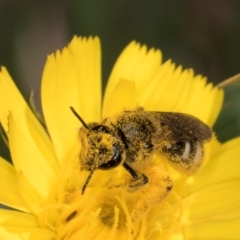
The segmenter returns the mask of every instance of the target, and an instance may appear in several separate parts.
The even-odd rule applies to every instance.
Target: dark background
[[[48,54],[62,48],[72,39],[73,35],[79,35],[83,36],[96,35],[100,37],[102,45],[103,75],[103,80],[106,81],[114,62],[121,51],[130,41],[136,40],[151,47],[159,48],[163,51],[164,60],[170,59],[186,68],[193,68],[197,74],[201,74],[208,77],[210,81],[217,83],[240,72],[240,0],[234,0],[154,0],[94,0],[62,0],[58,1],[48,0],[0,0],[0,66],[6,66],[25,98],[29,99],[30,91],[34,90],[37,105],[39,108],[39,89],[43,67]]]

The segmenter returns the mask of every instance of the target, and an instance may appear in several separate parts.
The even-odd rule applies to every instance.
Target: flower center
[[[184,229],[181,223],[182,215],[182,211],[181,200],[174,190],[166,200],[154,208],[145,216],[140,220],[136,222],[132,222],[131,217],[131,211],[144,194],[140,191],[133,193],[128,193],[122,185],[117,185],[115,179],[122,175],[118,171],[114,174],[109,171],[96,171],[96,174],[90,183],[84,194],[81,193],[81,188],[88,173],[81,172],[77,169],[63,181],[64,177],[60,178],[56,187],[53,188],[52,195],[50,199],[49,204],[39,215],[39,222],[41,227],[47,228],[55,232],[57,240],[67,239],[71,240],[78,239],[93,239],[97,238],[102,239],[170,239],[170,237],[177,234],[184,239]]]
[[[140,219],[136,221],[132,221],[131,213],[141,199],[145,198],[146,192],[145,187],[134,192],[128,192],[126,189],[126,181],[128,174],[123,167],[119,167],[108,171],[96,170],[83,195],[82,188],[87,178],[89,172],[79,170],[79,164],[77,160],[67,163],[67,167],[63,167],[56,180],[56,184],[52,188],[49,198],[48,204],[39,214],[39,223],[41,227],[49,229],[56,233],[56,240],[95,239],[122,239],[167,239],[176,234],[184,236],[184,229],[181,224],[182,218],[182,206],[180,197],[176,193],[180,184],[174,185],[173,190],[166,199],[155,206]]]

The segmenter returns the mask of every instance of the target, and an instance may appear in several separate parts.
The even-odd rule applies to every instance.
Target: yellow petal
[[[7,226],[9,227],[0,227],[0,237],[1,239],[12,240],[53,240],[55,236],[55,234],[49,230],[40,228],[19,227],[13,227]]]
[[[1,189],[0,194],[0,202],[3,204],[8,206],[22,211],[27,212],[29,211],[23,199],[18,187],[16,183],[17,181],[17,174],[13,166],[5,160],[1,158],[0,159],[0,174],[1,178],[0,189]]]
[[[153,76],[153,77],[149,79],[145,86],[139,94],[138,92],[140,105],[145,106],[146,106],[147,110],[157,110],[159,109],[163,111],[165,107],[168,111],[169,109],[167,103],[171,101],[170,97],[169,97],[165,99],[160,97],[164,94],[165,89],[165,85],[174,80],[175,80],[173,73],[175,69],[175,63],[174,65],[171,61],[167,61],[161,65],[159,63],[159,65],[156,72]],[[159,98],[161,98],[161,102],[159,102]],[[171,94],[168,95],[171,96]]]
[[[24,131],[26,138],[28,138],[29,142],[37,148],[38,148],[42,155],[43,155],[47,158],[47,162],[52,169],[57,169],[58,167],[56,158],[49,138],[39,122],[34,115],[16,87],[6,69],[3,66],[0,73],[0,117],[1,123],[6,133],[8,133],[8,118],[10,111],[13,117],[17,120],[18,127]],[[24,161],[23,157],[21,161]]]
[[[217,222],[212,221],[208,222],[204,222],[199,225],[195,225],[191,226],[185,228],[187,238],[185,239],[194,240],[198,239],[205,240],[213,239],[224,240],[239,240],[240,232],[240,223],[239,219],[232,219],[234,220],[224,221],[215,221]]]
[[[75,143],[77,135],[77,130],[81,124],[72,113],[69,107],[73,106],[76,110],[86,122],[100,120],[101,102],[101,88],[100,43],[98,38],[83,39],[75,37],[66,49],[65,47],[62,52],[58,52],[54,55],[49,56],[46,64],[44,70],[42,82],[42,103],[45,120],[60,162],[62,162],[68,151]]]
[[[123,79],[118,82],[113,90],[112,94],[109,99],[109,103],[106,105],[105,106],[105,111],[104,111],[106,115],[102,116],[105,118],[113,115],[124,110],[131,109],[134,104],[135,96],[135,91],[136,91],[134,82]]]
[[[219,149],[216,154],[211,157],[206,165],[196,174],[188,179],[187,184],[182,187],[181,191],[183,196],[184,196],[199,189],[201,189],[207,185],[213,185],[217,183],[231,180],[240,179],[239,171],[240,167],[240,163],[239,159],[240,153],[240,137],[231,140],[223,144]]]
[[[150,79],[144,90],[139,93],[140,105],[146,106],[147,110],[154,110],[178,112],[184,112],[195,116],[212,126],[218,116],[223,100],[223,91],[216,87],[214,89],[211,84],[206,84],[206,79],[199,76],[194,77],[194,73],[191,69],[182,71],[181,66],[175,69],[175,65],[168,61],[160,66],[158,71],[154,78]]]
[[[237,239],[240,235],[240,231],[239,227],[240,223],[240,197],[239,193],[240,185],[240,177],[239,172],[240,164],[239,160],[240,150],[240,138],[236,138],[225,143],[220,147],[218,152],[212,157],[202,170],[193,177],[188,179],[186,185],[182,185],[181,189],[178,193],[183,197],[181,207],[184,209],[183,214],[183,221],[186,225],[185,229],[188,237],[187,239]]]
[[[123,79],[129,81],[134,81],[136,85],[136,94],[146,85],[151,78],[156,72],[161,61],[162,56],[159,50],[150,49],[147,53],[147,46],[141,46],[135,42],[131,42],[123,51],[119,57],[116,62],[109,78],[104,97],[103,112],[103,116],[109,116],[109,112],[106,111],[109,110],[108,104],[112,104],[111,100],[113,92],[117,85],[119,81]],[[120,92],[114,92],[116,98],[123,99],[126,97]],[[137,96],[135,93],[135,100],[132,107],[136,107],[138,100]],[[123,104],[122,109],[125,108]]]
[[[112,99],[123,99],[121,110],[123,110],[128,100],[130,106],[133,108],[139,105],[145,107],[146,110],[158,111],[171,111],[182,112],[194,115],[211,126],[213,125],[219,113],[223,100],[223,91],[217,87],[213,87],[212,84],[206,84],[206,79],[199,76],[194,76],[193,69],[182,71],[181,66],[175,69],[175,65],[168,61],[161,65],[161,52],[151,49],[147,52],[146,46],[140,47],[140,45],[133,42],[127,46],[118,59],[110,76],[104,99],[103,116],[109,116],[116,112],[112,103]],[[122,79],[135,82],[136,88],[131,97],[129,97],[128,91],[124,92],[114,90]]]
[[[0,209],[0,225],[3,226],[12,226],[25,227],[38,227],[38,221],[36,217],[34,215],[17,211],[12,210]]]
[[[191,86],[191,91],[190,89],[188,99],[189,103],[186,106],[186,111],[183,111],[189,113],[197,117],[206,123],[210,126],[213,126],[218,116],[222,106],[224,95],[224,94],[223,90],[217,87],[213,87],[212,83],[204,84],[204,79],[200,76],[196,76]]]
[[[239,219],[239,225],[240,223],[240,194],[238,194],[240,185],[240,179],[238,180],[233,180],[212,185],[209,185],[202,189],[196,191],[187,197],[182,200],[182,204],[185,212],[185,221],[189,224],[193,225],[208,221],[226,221],[235,219]]]
[[[40,149],[26,133],[18,124],[18,120],[13,117],[10,112],[9,119],[9,146],[16,171],[18,180],[24,178],[32,188],[32,192],[36,192],[38,194],[35,196],[38,200],[40,202],[47,199],[51,185],[55,179],[55,176],[58,169],[53,169],[48,161],[48,156],[43,155]],[[30,196],[22,196],[27,198]]]
[[[208,182],[212,184],[213,183],[223,181],[238,179],[240,179],[239,171],[240,167],[240,163],[239,159],[240,153],[240,137],[238,137],[230,140],[221,145],[220,149],[219,150],[213,157],[202,171],[197,175],[196,174],[197,179],[195,180],[200,181],[206,176],[208,176]]]
[[[50,240],[54,239],[55,234],[49,230],[45,229],[42,229],[38,227],[38,222],[36,217],[32,215],[20,212],[8,210],[0,209],[0,239],[13,240],[46,240]]]

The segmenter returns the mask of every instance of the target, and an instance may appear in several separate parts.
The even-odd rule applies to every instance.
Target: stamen
[[[73,211],[66,219],[66,223],[67,222],[71,220],[77,215],[77,211]]]

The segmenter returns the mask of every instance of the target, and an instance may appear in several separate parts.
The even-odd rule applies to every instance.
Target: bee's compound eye
[[[113,168],[117,166],[121,163],[122,159],[120,148],[118,145],[113,145],[113,157],[108,161],[100,165],[99,166],[98,168],[103,170],[107,170]]]

